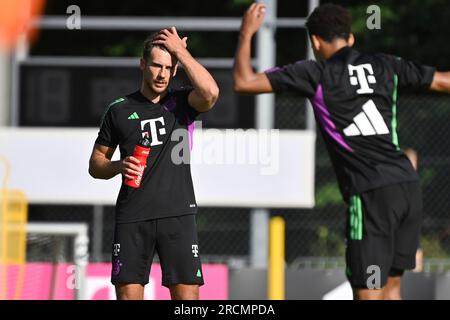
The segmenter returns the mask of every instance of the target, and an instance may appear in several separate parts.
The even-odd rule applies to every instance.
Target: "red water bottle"
[[[147,159],[149,155],[150,151],[150,141],[147,137],[143,137],[134,148],[133,157],[139,160],[141,162],[138,166],[140,170],[140,174],[136,176],[131,179],[125,179],[125,184],[128,186],[135,188],[139,188],[140,186],[144,170],[146,167]]]

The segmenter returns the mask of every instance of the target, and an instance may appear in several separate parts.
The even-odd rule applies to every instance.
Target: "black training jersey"
[[[191,89],[183,89],[169,92],[159,103],[152,103],[138,91],[115,101],[108,107],[104,115],[96,143],[114,148],[119,146],[121,159],[133,154],[134,148],[138,141],[145,135],[151,139],[151,148],[142,180],[140,188],[132,188],[122,183],[116,205],[116,219],[118,223],[138,221],[197,213],[197,208],[189,163],[180,163],[181,156],[186,159],[184,152],[189,152],[192,145],[192,134],[194,127],[194,119],[200,114],[188,104],[188,95]],[[171,160],[173,155],[175,161]]]
[[[436,69],[424,66],[385,54],[364,54],[345,46],[329,59],[321,62],[309,61],[302,61],[279,68],[274,68],[266,72],[274,91],[281,92],[290,90],[295,91],[309,98],[313,107],[317,123],[323,136],[335,170],[341,192],[346,200],[351,195],[361,193],[368,190],[395,183],[418,180],[418,176],[408,159],[399,148],[397,132],[397,99],[398,89],[405,87],[429,89]]]

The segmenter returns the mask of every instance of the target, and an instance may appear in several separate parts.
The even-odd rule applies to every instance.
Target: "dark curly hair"
[[[351,32],[351,26],[352,20],[350,12],[342,6],[329,3],[330,4],[324,4],[316,8],[307,19],[306,26],[310,35],[316,35],[328,42],[332,42],[334,39],[339,38],[347,40]]]

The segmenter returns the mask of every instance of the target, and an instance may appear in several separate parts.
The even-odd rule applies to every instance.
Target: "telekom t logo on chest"
[[[141,121],[142,138],[143,137],[148,136],[148,132],[150,132],[151,147],[152,146],[159,145],[163,144],[163,142],[159,140],[159,138],[158,134],[160,135],[164,135],[166,134],[166,130],[164,127],[165,123],[163,117],[159,117],[159,118],[150,119]]]

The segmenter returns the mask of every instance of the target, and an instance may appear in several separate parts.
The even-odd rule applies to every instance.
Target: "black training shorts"
[[[151,265],[155,251],[158,253],[162,270],[162,285],[167,287],[176,284],[192,284],[203,285],[203,275],[199,253],[195,215],[185,215],[181,216],[149,220],[138,222],[116,224],[112,252],[112,273],[111,280],[112,284],[133,283],[145,285],[149,282],[149,276]]]
[[[393,270],[413,269],[415,265],[415,257],[423,216],[422,200],[419,182],[407,182],[375,189],[365,192],[360,195],[355,195],[350,198],[346,228],[347,247],[346,252],[346,274],[353,288],[374,288],[374,284],[379,284],[381,288],[386,284],[388,276],[393,274]]]

